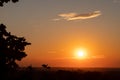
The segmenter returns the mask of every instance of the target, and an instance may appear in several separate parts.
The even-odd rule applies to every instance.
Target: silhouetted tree
[[[27,56],[27,54],[23,51],[25,50],[25,46],[29,45],[32,43],[28,43],[24,37],[18,37],[14,35],[11,35],[11,33],[6,31],[6,26],[2,24],[0,24],[0,69],[3,70],[10,69],[14,69],[19,66],[17,65],[16,60],[20,61],[21,59]]]
[[[0,6],[3,6],[5,2],[6,3],[7,3],[11,1],[14,3],[20,1],[18,0],[0,0]]]
[[[42,64],[42,68],[45,70],[48,70],[52,67],[48,66],[48,64]]]

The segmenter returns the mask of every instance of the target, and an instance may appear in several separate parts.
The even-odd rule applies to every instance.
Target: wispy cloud
[[[103,55],[98,55],[94,56],[92,56],[90,57],[94,59],[101,58],[105,58],[105,56]]]
[[[54,19],[52,20],[57,21],[63,19],[69,21],[74,20],[87,19],[93,18],[97,17],[101,15],[101,12],[99,11],[93,11],[95,12],[87,13],[80,14],[76,13],[67,13],[59,14],[57,15],[61,18]]]
[[[92,55],[90,56],[90,55],[83,58],[81,57],[75,57],[77,56],[71,57],[61,57],[55,59],[101,59],[106,58],[105,55]]]

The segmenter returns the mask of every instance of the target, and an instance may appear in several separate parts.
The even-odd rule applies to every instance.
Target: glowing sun
[[[78,57],[84,57],[84,55],[85,55],[83,51],[78,51],[77,53]]]
[[[85,59],[87,56],[86,51],[81,49],[77,50],[75,52],[75,57],[79,59]]]

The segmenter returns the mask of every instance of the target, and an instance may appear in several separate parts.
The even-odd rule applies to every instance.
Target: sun
[[[83,51],[78,51],[77,53],[78,57],[84,57],[84,55],[85,55]]]
[[[80,59],[85,59],[87,56],[86,51],[82,49],[77,49],[79,50],[75,50],[75,58]]]

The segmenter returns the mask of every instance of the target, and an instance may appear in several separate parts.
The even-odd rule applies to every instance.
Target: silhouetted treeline
[[[120,71],[113,71],[115,70],[107,71],[86,71],[78,70],[74,71],[73,69],[73,71],[69,70],[55,70],[55,71],[51,69],[52,70],[49,70],[45,71],[40,69],[30,68],[28,66],[28,68],[20,70],[16,72],[12,72],[14,73],[8,75],[7,77],[10,78],[7,80],[120,80]]]

